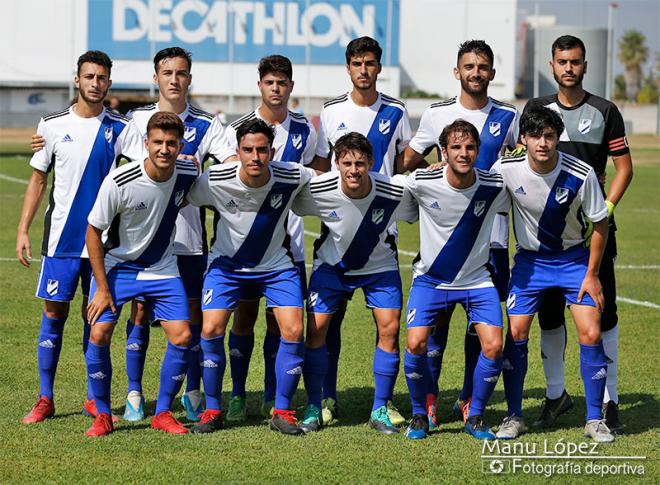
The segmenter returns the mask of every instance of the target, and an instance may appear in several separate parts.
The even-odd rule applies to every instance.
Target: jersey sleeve
[[[316,149],[317,141],[317,136],[316,131],[313,125],[308,121],[307,125],[309,129],[309,133],[306,144],[305,149],[302,155],[302,162],[304,166],[309,165],[312,161],[314,157]]]
[[[621,114],[616,106],[612,104],[605,114],[606,133],[605,135],[606,139],[602,142],[607,142],[609,155],[614,157],[624,155],[630,152],[625,132],[625,128],[624,121]]]
[[[595,223],[607,218],[608,212],[602,192],[596,176],[594,170],[591,168],[581,188],[581,196],[582,210],[588,219]]]
[[[319,123],[317,141],[315,153],[317,156],[325,158],[331,158],[331,149],[329,140],[327,138],[327,119],[326,121],[327,116],[326,111],[322,110]]]
[[[229,151],[231,151],[231,155],[236,155],[237,149],[236,131],[232,125],[227,125],[224,131],[225,142],[227,146]]]
[[[433,124],[431,108],[427,107],[423,113],[421,118],[419,127],[414,137],[410,140],[409,145],[414,151],[422,155],[428,154],[437,143],[439,134],[436,135]]]
[[[148,155],[144,142],[144,138],[140,132],[135,121],[131,119],[118,138],[119,148],[118,146],[117,154],[129,159],[132,161],[140,161],[145,159]]]
[[[45,146],[40,150],[33,154],[29,163],[32,168],[44,172],[48,172],[50,167],[53,147],[53,141],[49,135],[47,127],[43,117],[38,124],[37,133],[44,138]]]
[[[103,231],[109,228],[116,215],[120,212],[121,198],[120,190],[112,176],[109,176],[104,179],[99,191],[94,205],[88,216],[88,223],[94,227]]]
[[[393,178],[403,181],[404,195],[395,212],[393,219],[399,221],[405,221],[409,223],[415,222],[419,217],[419,206],[408,187],[407,180],[408,176],[397,175]]]
[[[212,121],[198,149],[197,156],[201,158],[198,162],[202,163],[208,156],[214,157],[218,162],[223,162],[228,158],[235,154],[235,147],[230,146],[226,134],[226,130],[216,115]]]
[[[395,147],[397,154],[403,152],[410,142],[412,137],[412,132],[409,118],[407,110],[404,108],[403,115],[400,124],[400,132],[397,141],[396,147]]]
[[[206,170],[202,175],[197,178],[188,192],[186,198],[191,205],[198,206],[211,206],[212,204],[210,193],[209,180],[209,170]]]
[[[311,194],[309,183],[303,187],[303,188],[296,196],[294,200],[291,208],[293,212],[300,216],[311,215],[320,216],[318,208]]]
[[[511,208],[512,203],[510,195],[505,185],[503,186],[501,191],[498,195],[495,201],[496,205],[496,213],[501,214],[508,214]]]

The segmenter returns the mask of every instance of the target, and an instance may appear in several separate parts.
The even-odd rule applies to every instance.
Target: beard
[[[585,73],[583,72],[579,75],[575,75],[574,82],[572,79],[569,84],[561,79],[561,76],[558,76],[553,70],[553,76],[556,82],[559,86],[569,88],[577,86],[581,86]]]
[[[98,100],[93,99],[88,97],[84,91],[85,90],[79,89],[79,94],[84,101],[90,104],[96,104],[103,103],[107,95],[109,89],[106,89],[102,94],[101,98]]]
[[[475,96],[482,95],[486,93],[489,85],[489,81],[487,80],[483,81],[480,87],[474,90],[469,84],[468,80],[461,77],[460,81],[462,90],[468,94]]]

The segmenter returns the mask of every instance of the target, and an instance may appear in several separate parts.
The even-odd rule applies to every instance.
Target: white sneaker
[[[143,395],[138,391],[134,390],[129,392],[126,399],[126,403],[125,410],[123,418],[127,421],[139,421],[144,419],[144,400]]]
[[[601,443],[610,443],[615,440],[614,436],[606,425],[605,420],[591,420],[586,423],[584,431],[584,436],[592,438],[594,442]]]
[[[506,440],[518,438],[519,436],[527,431],[527,427],[522,417],[516,416],[509,416],[505,417],[496,434],[496,438]]]

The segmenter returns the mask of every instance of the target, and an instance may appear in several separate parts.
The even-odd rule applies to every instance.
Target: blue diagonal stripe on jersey
[[[184,145],[180,154],[187,155],[196,155],[200,144],[209,128],[211,123],[207,120],[202,118],[196,118],[189,114],[184,121],[184,125],[186,129],[195,128],[196,131],[194,140],[190,142],[184,139]],[[202,158],[208,154],[201,154]],[[198,160],[201,164],[205,160]]]
[[[302,163],[302,159],[303,153],[306,147],[310,131],[308,125],[305,123],[298,123],[291,119],[289,126],[289,132],[286,144],[281,157],[280,158],[281,161]],[[296,148],[293,143],[294,137],[296,138],[300,135],[300,147]]]
[[[389,145],[398,125],[399,122],[404,112],[398,107],[382,103],[377,112],[372,125],[367,135],[368,140],[372,143],[374,164],[371,170],[374,172],[379,172],[382,166],[385,154],[387,153]],[[389,121],[389,131],[384,135],[379,128],[381,120]]]
[[[74,198],[53,256],[79,256],[85,246],[85,234],[87,226],[87,218],[93,206],[103,180],[114,166],[117,155],[115,148],[117,139],[127,124],[106,115],[102,120]],[[106,128],[112,129],[113,134],[112,143],[108,143],[105,137]]]
[[[183,189],[184,193],[184,199],[189,190],[196,178],[194,175],[183,174],[179,173],[176,180],[169,199],[167,207],[161,219],[158,227],[150,243],[136,260],[121,265],[125,267],[133,267],[146,268],[158,262],[163,256],[170,243],[171,237],[180,208],[175,202],[176,194]]]
[[[367,210],[349,246],[345,252],[340,262],[333,266],[338,270],[344,272],[363,268],[367,263],[373,251],[378,244],[382,233],[386,231],[390,224],[390,220],[396,208],[399,204],[399,201],[383,197],[376,196]],[[375,218],[374,211],[377,211],[378,217]],[[382,210],[382,217],[378,212]]]
[[[540,250],[551,251],[563,250],[563,241],[561,237],[566,225],[566,219],[571,205],[584,181],[572,174],[562,169],[552,187],[542,214],[539,220],[537,237],[540,243]],[[558,188],[568,189],[566,200],[561,203],[557,201],[556,194]]]
[[[436,257],[427,274],[443,283],[448,284],[454,280],[469,256],[488,212],[494,200],[504,188],[485,185],[481,185],[474,194],[468,206],[446,243]],[[475,204],[478,200],[486,202],[480,216],[475,216]]]
[[[515,118],[515,113],[504,109],[498,108],[493,105],[483,126],[480,135],[480,139],[481,143],[475,167],[480,169],[489,170],[499,157],[504,142],[511,124]],[[499,123],[499,131],[497,136],[492,133],[490,127],[492,123]]]
[[[248,234],[240,247],[230,259],[232,266],[251,268],[256,266],[261,262],[272,239],[276,227],[279,222],[283,212],[287,210],[292,192],[299,186],[296,184],[291,184],[275,182],[266,196],[255,218]],[[279,195],[283,196],[281,202],[276,208],[272,206],[271,201],[273,196],[277,197]],[[226,261],[227,258],[221,258]]]

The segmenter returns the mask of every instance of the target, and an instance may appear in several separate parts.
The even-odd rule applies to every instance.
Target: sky
[[[660,51],[660,0],[617,0],[618,8],[614,10],[614,76],[623,72],[623,67],[617,58],[618,50],[618,41],[627,30],[636,29],[646,36],[646,42],[649,52],[648,59],[643,71],[646,76],[655,61],[655,53]],[[533,15],[537,4],[541,15],[556,15],[558,25],[578,25],[592,27],[607,28],[608,16],[608,6],[613,0],[518,0],[518,12],[519,24],[527,14]]]

